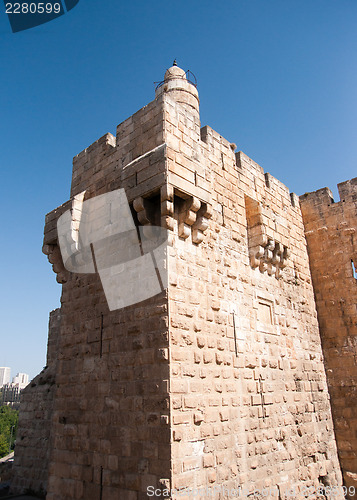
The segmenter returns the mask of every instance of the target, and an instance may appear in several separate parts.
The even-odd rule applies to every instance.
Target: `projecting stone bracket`
[[[178,234],[180,238],[186,239],[190,236],[191,232],[191,228],[196,221],[197,217],[197,213],[201,206],[201,203],[199,199],[195,197],[191,197],[185,201],[179,214]]]
[[[155,225],[156,221],[155,213],[157,208],[152,200],[144,198],[140,196],[134,199],[133,203],[133,207],[137,215],[138,221],[141,226]]]
[[[262,227],[258,226],[252,229],[260,229],[260,234],[250,239],[249,251],[250,259],[250,263],[253,269],[259,267],[260,272],[267,272],[270,276],[274,275],[279,278],[280,271],[286,267],[286,262],[289,256],[289,251],[287,247],[283,245],[272,237],[270,237],[262,232]]]
[[[69,277],[69,272],[65,267],[58,241],[58,233],[57,226],[58,220],[65,212],[70,210],[71,216],[70,230],[67,235],[67,244],[71,249],[73,259],[77,264],[83,256],[78,250],[78,237],[85,191],[83,191],[70,200],[47,215],[44,233],[44,242],[42,250],[45,255],[47,255],[49,261],[52,265],[53,270],[56,274],[58,283],[63,284],[67,282]]]
[[[212,206],[206,203],[201,203],[201,206],[197,213],[196,220],[192,227],[192,241],[197,244],[201,243],[203,241],[205,232],[209,226],[209,220],[212,216]]]
[[[174,230],[174,190],[173,186],[167,184],[162,186],[160,191],[161,209],[161,225],[165,228],[172,231]]]
[[[250,264],[253,269],[258,268],[263,274],[266,270],[270,276],[274,275],[278,278],[281,270],[286,267],[286,262],[289,256],[289,252],[288,248],[271,235],[267,234],[267,228],[264,222],[261,204],[252,198],[245,196],[245,200],[247,221],[248,239]]]
[[[199,244],[204,240],[204,233],[208,228],[208,221],[212,216],[211,206],[207,203],[201,202],[196,196],[192,196],[187,199],[184,202],[180,207],[178,223],[178,236],[186,240],[192,233],[192,243]]]
[[[52,269],[57,275],[56,279],[59,284],[65,284],[68,280],[68,272],[65,268],[63,262],[60,249],[58,245],[56,244],[47,245],[45,244],[42,249],[43,253],[48,256],[48,260],[52,265]]]
[[[198,244],[202,242],[204,238],[204,234],[208,227],[208,221],[212,215],[211,204],[203,202],[197,197],[184,194],[180,198],[180,193],[175,191],[172,185],[166,184],[160,188],[160,220],[161,226],[171,231],[175,229],[175,207],[178,214],[178,234],[180,238],[187,239],[192,233],[192,239],[193,243]],[[152,199],[147,199],[143,197],[137,197],[133,203],[133,207],[137,214],[138,220],[141,225],[154,225],[157,218],[157,212],[154,207],[155,203]],[[174,206],[177,202],[177,207]]]

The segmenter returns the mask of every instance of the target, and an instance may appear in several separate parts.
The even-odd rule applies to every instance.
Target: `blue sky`
[[[59,306],[60,289],[46,257],[41,253],[44,215],[68,199],[70,186],[72,157],[107,132],[115,133],[115,126],[154,98],[154,81],[161,81],[165,70],[176,57],[179,65],[194,72],[197,78],[201,104],[201,122],[211,126],[299,195],[328,185],[336,193],[336,184],[356,176],[357,154],[356,128],[357,120],[357,2],[353,0],[258,0],[211,1],[183,0],[179,2],[134,0],[130,2],[81,0],[78,6],[61,18],[31,30],[13,34],[1,4],[0,17],[0,41],[1,77],[0,81],[1,207],[2,243],[0,247],[2,267],[0,289],[1,325],[0,366],[11,366],[13,376],[19,371],[26,371],[33,378],[45,364],[48,312]]]

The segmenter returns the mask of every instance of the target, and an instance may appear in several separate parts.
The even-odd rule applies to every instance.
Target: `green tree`
[[[5,405],[0,407],[0,458],[8,454],[9,450],[13,449],[16,436],[18,421],[18,411],[12,409],[10,406]]]
[[[0,459],[8,454],[9,444],[4,434],[0,434]]]

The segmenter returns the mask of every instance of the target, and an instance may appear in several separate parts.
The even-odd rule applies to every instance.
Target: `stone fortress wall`
[[[357,487],[357,276],[355,272],[357,265],[357,178],[338,184],[340,201],[334,202],[331,191],[327,188],[303,195],[300,199],[310,260],[310,265],[315,294],[322,345],[323,349],[337,443],[345,484]]]
[[[63,288],[56,340],[51,343],[50,367],[55,373],[55,382],[42,397],[34,386],[31,391],[48,412],[41,431],[49,437],[35,477],[32,464],[38,431],[31,429],[36,410],[31,404],[23,408],[18,439],[25,442],[16,452],[14,491],[23,491],[25,487],[47,490],[47,500],[81,499],[136,500],[147,498],[147,488],[210,488],[214,499],[227,498],[227,491],[241,486],[254,497],[254,491],[272,487],[272,498],[304,498],[317,489],[342,485],[308,256],[308,242],[317,303],[319,307],[305,206],[307,202],[302,198],[303,215],[298,197],[244,154],[210,127],[200,128],[198,92],[180,68],[174,66],[168,70],[154,100],[118,126],[116,138],[109,133],[74,158],[71,199],[46,216],[44,249]],[[124,187],[136,223],[143,226],[160,225],[169,230],[168,288],[154,298],[116,311],[109,311],[98,275],[70,274],[63,265],[57,239],[57,219],[71,208],[74,228],[79,225],[75,215],[85,200]],[[344,468],[343,452],[350,437],[338,439],[339,451]],[[344,315],[353,323],[353,305],[345,304]],[[343,418],[353,430],[353,407]],[[347,336],[353,352],[353,332],[351,328]],[[342,381],[337,376],[328,382],[337,385]],[[348,474],[356,472],[352,461]],[[335,498],[344,498],[340,489]]]
[[[49,459],[53,442],[51,430],[56,389],[55,383],[56,379],[58,343],[60,336],[60,308],[50,312],[49,330],[46,365],[43,370],[21,393],[21,402],[17,437],[16,442],[16,463],[15,474],[12,481],[12,490],[22,493],[28,490],[40,493],[45,492],[47,488]]]

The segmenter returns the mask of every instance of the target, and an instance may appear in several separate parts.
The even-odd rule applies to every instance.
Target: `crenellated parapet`
[[[331,190],[327,187],[318,190],[313,192],[308,192],[300,196],[300,203],[304,205],[304,210],[315,210],[315,212],[320,212],[322,216],[326,213],[339,210],[340,209],[345,209],[344,204],[346,204],[347,210],[349,205],[354,205],[357,200],[357,177],[343,182],[337,185],[340,199],[339,201],[335,201]]]
[[[340,199],[342,203],[346,202],[350,202],[355,203],[357,200],[357,177],[355,178],[354,178],[338,184],[338,188]]]

